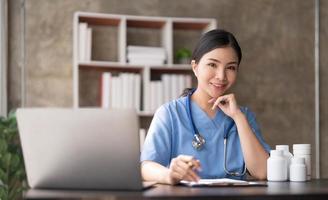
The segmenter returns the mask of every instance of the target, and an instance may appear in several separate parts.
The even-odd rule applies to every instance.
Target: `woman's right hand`
[[[199,181],[200,177],[197,175],[196,170],[199,171],[201,170],[200,161],[195,159],[191,156],[185,155],[179,155],[179,156],[171,160],[171,161],[168,173],[168,183],[171,184],[176,184],[180,182],[182,180],[191,181],[195,181],[195,182]]]

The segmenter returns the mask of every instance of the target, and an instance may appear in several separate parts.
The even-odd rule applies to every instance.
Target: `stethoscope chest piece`
[[[203,136],[202,136],[198,133],[193,135],[195,136],[194,137],[192,141],[192,146],[197,150],[201,150],[206,142]]]

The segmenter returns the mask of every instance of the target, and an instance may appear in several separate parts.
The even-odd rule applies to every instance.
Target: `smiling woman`
[[[197,181],[202,178],[210,179],[215,178],[224,178],[245,179],[246,169],[255,179],[266,179],[266,163],[270,147],[264,142],[253,113],[246,107],[239,106],[235,96],[230,90],[236,81],[239,66],[242,56],[241,49],[236,39],[231,33],[224,30],[214,29],[204,34],[196,46],[192,56],[191,66],[198,83],[197,88],[189,90],[186,95],[165,104],[159,108],[155,114],[145,141],[141,157],[143,178],[147,181],[155,181],[168,184],[176,184],[183,180],[190,181]]]

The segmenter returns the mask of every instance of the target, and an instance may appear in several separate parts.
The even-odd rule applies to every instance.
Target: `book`
[[[139,111],[141,110],[141,78],[140,74],[135,74],[134,77],[134,91],[135,89],[134,98],[134,106],[138,112]]]
[[[165,50],[163,47],[156,47],[138,46],[128,46],[127,49],[127,59],[128,63],[132,64],[143,65],[163,65],[165,62],[167,58]]]
[[[162,47],[143,46],[129,45],[127,47],[127,52],[130,53],[141,53],[139,52],[146,53],[150,53],[161,54],[165,54],[165,49]]]
[[[87,61],[91,61],[92,53],[92,29],[88,27],[87,30],[86,34],[85,47],[85,56],[86,56],[84,60]]]
[[[150,109],[151,111],[155,111],[156,107],[156,103],[157,99],[156,94],[156,81],[150,81]]]
[[[178,91],[179,89],[179,85],[178,87],[179,83],[178,76],[177,74],[173,74],[169,76],[171,76],[171,99],[176,99],[179,95],[180,91]]]
[[[191,88],[192,86],[192,76],[190,75],[185,75],[185,84],[186,88]]]
[[[78,46],[79,54],[78,52],[79,57],[79,61],[86,61],[86,52],[87,44],[86,46],[87,34],[87,23],[79,23],[78,34]]]
[[[150,97],[151,99],[150,91],[150,87],[151,81],[149,81],[150,79],[150,70],[147,66],[144,71],[143,81],[144,79],[142,95],[143,97],[143,105],[142,109],[145,111],[149,111],[151,110],[150,107]]]
[[[172,99],[171,94],[171,75],[167,74],[163,74],[161,77],[163,84],[163,94],[164,102],[167,102],[171,100]]]
[[[110,100],[112,96],[111,91],[112,93],[112,86],[111,79],[112,81],[111,75],[112,77],[111,73],[107,72],[105,73],[103,73],[101,77],[101,107],[104,108],[111,108],[111,100]]]

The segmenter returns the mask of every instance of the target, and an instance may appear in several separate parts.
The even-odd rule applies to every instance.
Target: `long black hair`
[[[242,57],[242,52],[240,47],[236,39],[233,34],[227,31],[220,29],[215,29],[206,33],[201,37],[194,50],[192,54],[192,60],[196,60],[195,61],[197,64],[203,56],[205,54],[217,48],[228,47],[232,47],[235,51],[237,55],[238,59],[238,65],[241,61]]]
[[[192,54],[192,55],[191,59],[195,61],[196,65],[200,61],[204,54],[205,54],[217,48],[230,47],[234,49],[237,55],[238,59],[238,64],[240,64],[242,57],[242,52],[240,47],[236,39],[233,34],[229,32],[222,29],[214,29],[202,35],[202,36],[198,42]],[[186,96],[191,90],[191,88],[186,88],[181,96]]]

